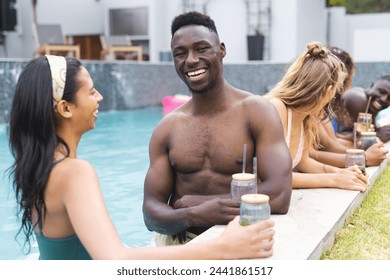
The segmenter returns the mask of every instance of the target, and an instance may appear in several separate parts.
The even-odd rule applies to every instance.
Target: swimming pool
[[[149,245],[153,234],[147,230],[144,224],[142,211],[143,191],[143,184],[149,163],[148,154],[148,145],[152,131],[163,115],[161,107],[151,107],[149,108],[125,111],[100,112],[95,129],[85,134],[80,142],[78,150],[78,157],[88,160],[96,169],[107,207],[111,218],[123,242],[132,247],[145,246]],[[0,124],[0,237],[0,260],[25,259],[26,255],[22,253],[21,245],[16,242],[14,237],[20,226],[15,215],[16,205],[12,188],[8,179],[4,174],[5,170],[12,164],[12,157],[8,148],[8,137],[5,124]],[[37,244],[33,244],[32,253],[38,253]]]

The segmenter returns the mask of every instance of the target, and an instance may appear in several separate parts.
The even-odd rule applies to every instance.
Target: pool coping
[[[342,228],[346,220],[362,202],[369,192],[371,187],[386,167],[390,157],[389,155],[379,166],[365,168],[369,178],[369,189],[363,193],[357,191],[353,191],[330,188],[306,189],[293,189],[290,208],[286,215],[270,215],[275,222],[275,241],[273,255],[267,259],[274,260],[304,260],[308,259],[319,260],[322,254],[333,245],[337,231]],[[191,243],[197,243],[217,237],[224,229],[226,225],[216,225],[192,240]],[[384,145],[390,150],[390,141]]]

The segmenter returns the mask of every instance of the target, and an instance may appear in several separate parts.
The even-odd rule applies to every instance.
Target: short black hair
[[[214,21],[208,16],[195,11],[191,11],[191,12],[184,13],[177,16],[173,19],[171,27],[171,33],[172,37],[177,30],[184,26],[191,25],[201,25],[206,27],[211,31],[217,34],[218,36],[218,34]]]
[[[386,80],[390,82],[390,75],[383,75],[385,76],[381,76],[378,80],[377,78],[377,81],[382,80]]]

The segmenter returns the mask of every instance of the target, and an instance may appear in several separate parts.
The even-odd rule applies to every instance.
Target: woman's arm
[[[322,121],[319,125],[319,133],[320,143],[322,147],[322,150],[338,153],[345,153],[346,149],[348,149],[348,147],[344,145],[339,141],[338,140],[334,132],[333,127],[330,121]]]
[[[343,154],[325,151],[315,150],[316,149],[311,149],[309,155],[310,153],[310,158],[314,159],[316,161],[337,167],[342,168],[345,166],[345,150]]]
[[[310,152],[310,157],[319,162],[337,167],[342,168],[345,166],[345,160],[346,154],[336,153],[311,149]],[[377,166],[381,164],[384,159],[386,159],[388,151],[382,142],[378,142],[370,147],[365,151],[366,159],[366,166]]]
[[[261,258],[270,256],[272,252],[274,231],[270,228],[274,225],[273,221],[269,220],[249,226],[240,226],[237,217],[230,223],[219,238],[198,244],[191,244],[176,246],[162,247],[129,248],[124,246],[108,214],[100,188],[97,176],[94,169],[88,162],[81,160],[72,160],[72,166],[64,176],[65,180],[63,191],[63,202],[65,206],[70,220],[77,236],[93,259],[222,259],[245,258]],[[263,229],[271,229],[265,233]]]
[[[368,181],[367,177],[363,175],[356,165],[346,169],[341,169],[334,166],[321,163],[309,157],[305,151],[299,164],[297,169],[302,173],[294,172],[293,175],[293,188],[315,188],[328,187],[355,190],[364,192],[366,188]]]
[[[191,259],[195,260],[200,259],[230,259],[253,258],[264,258],[272,255],[272,249],[274,242],[273,237],[275,232],[272,228],[274,224],[270,219],[262,222],[247,226],[239,226],[239,217],[237,216],[234,220],[230,222],[222,234],[216,238],[200,243],[188,243],[184,245],[157,247],[138,248],[130,249],[129,252],[134,259]],[[265,231],[265,229],[270,229]]]

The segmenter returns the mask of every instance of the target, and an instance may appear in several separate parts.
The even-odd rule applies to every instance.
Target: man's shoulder
[[[235,94],[236,94],[245,102],[251,103],[252,101],[253,103],[260,102],[264,102],[264,98],[261,95],[257,94],[247,91],[235,88]]]
[[[277,112],[275,104],[272,103],[266,98],[264,96],[251,94],[243,100],[242,109],[250,120],[256,121],[260,119],[271,123],[275,120],[279,120],[278,112]]]
[[[178,122],[179,124],[184,117],[185,117],[186,113],[181,110],[179,108],[169,113],[164,115],[155,127],[154,131],[155,135],[157,133],[159,134],[164,133],[162,134],[168,133],[172,130],[171,129],[175,127]]]
[[[274,108],[273,107],[272,103],[267,99],[264,96],[255,94],[249,94],[248,96],[244,98],[243,103],[248,106],[259,109],[263,109],[265,110],[269,108],[270,109]]]
[[[365,100],[366,96],[365,89],[360,87],[354,87],[345,91],[342,98],[345,100],[352,99],[357,97],[364,98]]]
[[[355,87],[348,90],[344,93],[342,97],[344,104],[348,111],[360,111],[364,110],[367,101],[367,97],[364,89],[359,87]]]

